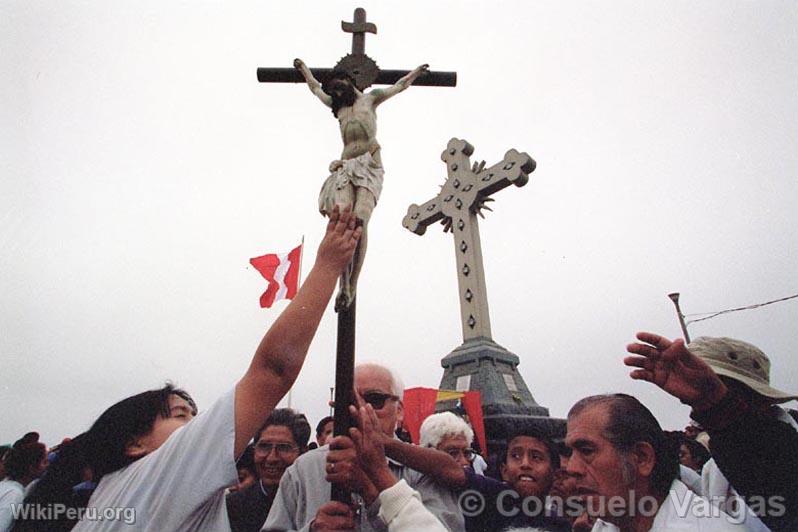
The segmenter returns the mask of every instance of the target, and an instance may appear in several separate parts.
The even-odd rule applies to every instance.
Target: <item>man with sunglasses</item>
[[[379,492],[371,481],[356,465],[354,444],[347,436],[340,436],[333,439],[330,444],[302,455],[285,471],[263,530],[345,530],[354,528],[361,531],[384,530],[386,525],[379,516]],[[375,364],[361,364],[355,367],[355,389],[365,403],[370,404],[374,410],[384,438],[388,440],[395,439],[395,430],[403,415],[402,395],[403,387],[400,381],[388,368]],[[403,480],[420,495],[424,506],[449,530],[464,531],[464,521],[453,492],[425,475],[389,458],[388,465],[396,480]],[[330,501],[330,485],[328,478],[345,483],[354,495],[353,508],[342,514],[340,505]]]

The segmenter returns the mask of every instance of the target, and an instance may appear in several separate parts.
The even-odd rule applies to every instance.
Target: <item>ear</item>
[[[126,444],[124,453],[127,457],[136,459],[140,458],[145,455],[148,454],[149,450],[139,437],[131,440]]]
[[[403,424],[404,416],[404,409],[402,400],[398,400],[400,401],[397,401],[397,426],[401,426]]]
[[[506,475],[506,471],[507,467],[505,462],[500,465],[500,469],[501,479],[506,482],[509,482]]]
[[[639,475],[648,478],[651,476],[657,460],[655,451],[652,445],[647,442],[637,442],[632,451],[636,467]]]

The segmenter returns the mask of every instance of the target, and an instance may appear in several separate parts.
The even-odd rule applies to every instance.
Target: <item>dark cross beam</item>
[[[464,140],[452,138],[440,158],[447,164],[448,177],[439,194],[422,205],[412,204],[402,222],[403,226],[416,234],[423,235],[429,225],[443,219],[450,223],[454,239],[457,268],[462,329],[464,341],[479,338],[491,339],[490,323],[477,215],[488,196],[512,184],[519,187],[528,183],[528,174],[535,170],[536,163],[527,153],[520,153],[514,149],[509,150],[502,161],[490,167],[474,172],[469,158],[475,148]]]
[[[365,33],[377,33],[376,25],[366,21],[366,11],[362,8],[357,8],[354,13],[354,22],[341,21],[342,30],[347,33],[352,33],[352,55],[356,58],[365,58]],[[300,72],[294,68],[267,68],[261,67],[256,69],[258,82],[269,83],[306,83]],[[428,71],[417,78],[412,85],[421,86],[431,86],[452,87],[456,86],[457,76],[456,72]],[[385,70],[377,69],[378,73],[375,80],[362,87],[358,87],[361,91],[373,84],[382,85],[391,85],[410,72],[409,70]],[[335,69],[327,68],[310,68],[314,77],[322,83],[328,79]]]

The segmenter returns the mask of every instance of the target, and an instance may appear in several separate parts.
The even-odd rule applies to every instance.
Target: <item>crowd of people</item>
[[[637,532],[671,530],[730,531],[798,531],[798,424],[781,405],[798,397],[770,387],[770,359],[752,344],[726,338],[699,338],[689,344],[650,333],[639,333],[624,360],[632,378],[649,382],[691,407],[691,421],[684,431],[666,432],[642,402],[623,393],[591,396],[577,401],[568,412],[566,438],[560,440],[520,421],[497,453],[475,448],[474,433],[466,420],[451,412],[434,413],[422,423],[418,445],[396,436],[403,414],[403,382],[391,369],[375,364],[357,365],[354,377],[357,404],[349,407],[355,425],[347,434],[333,436],[333,418],[320,419],[314,430],[304,414],[276,406],[296,379],[340,272],[351,258],[361,232],[351,213],[334,211],[312,269],[299,292],[263,338],[242,378],[220,399],[201,414],[189,393],[169,385],[127,398],[107,409],[87,431],[48,450],[35,432],[0,450],[0,532],[65,530],[236,531],[277,530],[501,531],[512,530]],[[331,500],[331,482],[352,494],[345,502]]]

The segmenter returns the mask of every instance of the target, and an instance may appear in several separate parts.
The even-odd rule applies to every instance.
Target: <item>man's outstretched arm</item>
[[[311,92],[328,107],[332,107],[332,98],[322,90],[321,85],[315,78],[310,70],[301,59],[298,58],[294,60],[294,67],[299,70],[302,74]]]
[[[368,93],[374,100],[374,105],[375,107],[389,98],[403,91],[411,85],[422,73],[427,72],[429,68],[429,64],[423,64],[418,67],[400,79],[393,85],[384,89],[374,89]]]
[[[302,286],[294,298],[266,333],[255,353],[249,368],[236,387],[235,406],[235,455],[240,455],[255,432],[294,383],[302,366],[309,347],[334,289],[337,279],[350,260],[362,231],[360,227],[355,228],[355,217],[347,210],[339,214],[336,208],[330,217],[326,232],[318,250],[315,263]]]

